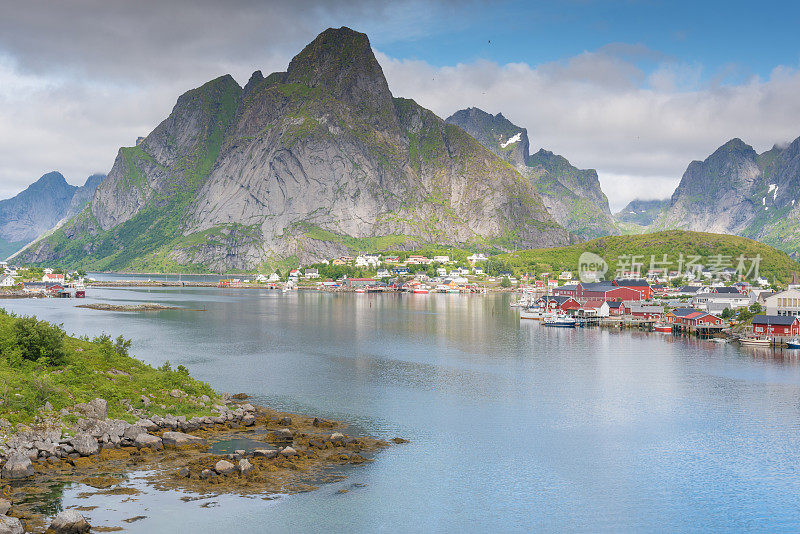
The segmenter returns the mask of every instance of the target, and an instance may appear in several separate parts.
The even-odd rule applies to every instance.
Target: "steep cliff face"
[[[596,171],[576,169],[566,158],[541,149],[533,155],[529,154],[529,142],[527,130],[513,124],[501,114],[492,115],[477,108],[470,108],[457,112],[447,119],[448,123],[458,125],[487,148],[514,166],[522,174],[531,180],[550,214],[558,223],[583,238],[591,238],[613,234],[619,232],[610,212],[607,198],[602,191]]]
[[[69,184],[59,172],[54,171],[46,174],[13,198],[0,201],[0,257],[5,258],[53,227],[64,218],[73,215],[82,209],[91,198],[98,183],[102,181],[103,175],[96,175],[89,178],[84,186],[76,187]]]
[[[614,214],[615,219],[620,223],[634,225],[644,227],[648,227],[656,221],[669,206],[671,199],[655,200],[647,200],[635,199],[628,204],[625,208]]]
[[[532,183],[457,127],[449,125],[413,101],[393,97],[365,35],[343,28],[326,30],[291,61],[288,70],[265,77],[257,70],[243,89],[228,75],[181,95],[171,115],[136,147],[121,149],[109,176],[98,190],[91,205],[58,232],[27,250],[24,259],[107,269],[180,269],[184,268],[247,269],[291,257],[303,262],[330,256],[343,248],[346,240],[363,239],[394,247],[409,247],[427,243],[511,247],[545,246],[567,243],[572,237],[549,216]]]
[[[670,201],[669,208],[653,223],[655,229],[674,228],[735,234],[757,239],[797,256],[800,245],[800,137],[786,147],[776,147],[759,155],[753,148],[739,139],[733,139],[721,147],[705,160],[690,163]]]

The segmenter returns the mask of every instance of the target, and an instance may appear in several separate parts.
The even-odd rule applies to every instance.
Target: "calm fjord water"
[[[250,393],[258,403],[350,422],[360,431],[387,438],[401,435],[412,442],[381,452],[374,463],[350,469],[348,479],[313,492],[271,500],[218,496],[216,507],[202,508],[198,502],[182,502],[176,493],[151,491],[126,504],[116,496],[88,515],[95,524],[120,525],[123,518],[144,514],[148,518],[125,526],[131,532],[326,532],[621,531],[800,531],[800,366],[791,352],[747,351],[735,346],[636,332],[548,329],[519,320],[504,295],[470,296],[449,295],[381,296],[195,288],[191,289],[92,289],[87,300],[120,303],[158,302],[207,310],[127,314],[74,308],[80,301],[48,299],[3,302],[5,308],[63,324],[69,333],[94,335],[105,332],[134,339],[132,353],[151,364],[181,364],[219,390]],[[77,488],[65,492],[65,505],[88,503],[75,500]]]

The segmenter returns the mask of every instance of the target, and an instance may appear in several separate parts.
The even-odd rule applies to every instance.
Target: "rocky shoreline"
[[[133,423],[108,417],[106,400],[97,398],[88,403],[77,404],[69,414],[62,413],[40,419],[37,428],[21,427],[0,446],[4,500],[0,498],[0,534],[24,532],[88,532],[91,519],[74,509],[64,510],[49,522],[35,496],[55,486],[81,482],[104,493],[133,489],[118,486],[125,481],[124,473],[146,469],[148,482],[158,489],[175,489],[197,494],[228,492],[242,494],[290,494],[315,489],[319,484],[343,478],[342,474],[329,472],[332,467],[369,462],[371,454],[389,446],[389,442],[368,437],[352,437],[342,432],[343,424],[307,416],[280,412],[223,395],[223,403],[213,406],[215,415],[200,417],[146,415],[141,409],[129,409],[140,418]],[[255,446],[222,453],[218,446],[243,437]],[[81,415],[71,431],[67,431],[54,420],[74,414]],[[395,438],[393,443],[405,443],[401,438]]]

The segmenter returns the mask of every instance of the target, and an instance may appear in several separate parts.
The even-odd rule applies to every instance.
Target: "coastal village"
[[[610,281],[579,281],[574,271],[530,273],[507,270],[495,264],[482,252],[458,259],[443,255],[365,253],[352,256],[342,256],[303,267],[256,275],[251,278],[225,278],[213,285],[223,288],[262,288],[286,291],[302,289],[331,292],[434,294],[479,294],[491,292],[512,292],[516,295],[510,306],[520,308],[521,319],[545,319],[545,315],[570,318],[566,325],[586,326],[593,325],[621,328],[643,328],[662,332],[686,333],[740,341],[744,344],[793,346],[800,335],[800,284],[789,284],[785,290],[774,288],[768,279],[758,277],[751,281],[742,280],[732,268],[716,272],[702,268],[690,273],[671,271],[626,272]],[[68,273],[51,269],[25,269],[0,262],[0,287],[19,296],[77,298],[85,297],[86,287],[99,282],[76,271]],[[197,283],[179,282],[184,285]]]

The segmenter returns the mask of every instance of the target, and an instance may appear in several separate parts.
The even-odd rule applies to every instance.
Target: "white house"
[[[450,260],[449,256],[434,256],[433,261],[433,262],[437,263],[444,264],[450,263]]]
[[[0,279],[0,287],[12,287],[17,284],[12,276],[5,276],[1,278]]]
[[[359,267],[376,267],[380,262],[380,257],[376,255],[359,255],[355,260],[355,266]]]
[[[791,286],[785,291],[768,296],[766,300],[767,315],[790,316],[800,316],[800,289],[795,286]]]
[[[474,270],[474,274],[477,275],[483,275],[485,274],[483,270],[484,269],[479,268],[475,268]]]
[[[378,270],[376,274],[375,277],[377,279],[387,278],[391,276],[389,271],[387,269],[383,268]]]
[[[572,280],[573,276],[573,273],[569,271],[562,271],[558,277],[559,280],[563,280],[565,281]]]
[[[260,274],[255,277],[256,282],[263,283],[267,282],[267,276],[263,274]]]
[[[277,273],[273,273],[267,278],[267,282],[272,283],[274,283],[280,281],[280,278],[278,274]]]
[[[315,279],[319,278],[319,274],[318,269],[314,268],[308,268],[304,270],[304,275],[306,279]]]
[[[440,267],[436,269],[436,272],[437,276],[442,277],[448,276],[447,275],[447,269],[443,267]]]
[[[46,268],[43,270],[44,274],[51,274],[53,273],[53,269],[49,268]]]
[[[698,294],[692,299],[692,303],[693,307],[715,314],[721,312],[728,307],[732,309],[749,306],[751,302],[749,295],[740,293],[714,293],[710,292]]]
[[[467,261],[470,263],[475,263],[481,261],[486,261],[487,259],[486,255],[482,253],[477,253],[471,255],[467,257]]]
[[[45,274],[42,278],[42,282],[49,282],[64,283],[66,277],[62,274],[47,273],[45,270]]]

